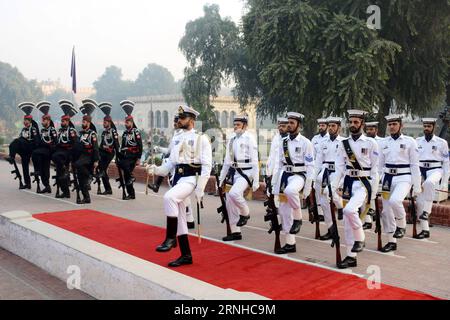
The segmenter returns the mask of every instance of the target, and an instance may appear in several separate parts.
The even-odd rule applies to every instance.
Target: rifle
[[[307,198],[306,201],[306,205],[308,209],[309,216],[309,220],[312,224],[315,223],[315,239],[319,239],[320,237],[320,220],[316,201],[314,188],[313,187],[310,194]]]
[[[217,207],[217,212],[222,215],[221,223],[227,222],[226,223],[227,235],[231,235],[231,229],[230,225],[228,212],[226,206],[226,197],[223,188],[220,184],[220,182],[217,168],[214,168],[214,175],[216,179],[217,189],[218,187],[218,193],[221,201],[221,205],[218,209]]]
[[[72,165],[73,178],[72,182],[74,187],[72,190],[72,191],[76,190],[76,202],[79,203],[81,202],[80,193],[80,189],[79,187],[77,174],[76,170]]]
[[[119,182],[119,188],[122,188],[122,198],[124,201],[126,197],[127,197],[125,185],[123,174],[120,167],[118,163],[118,158],[117,155],[115,161],[119,176],[116,180],[116,182]]]
[[[30,176],[34,177],[33,183],[36,182],[37,184],[37,188],[36,192],[39,193],[40,193],[41,190],[40,185],[40,181],[39,174],[35,172],[31,172],[33,173],[30,173]]]
[[[375,199],[375,214],[376,222],[375,233],[377,233],[377,250],[381,252],[382,246],[381,227],[381,212],[378,201],[379,194],[377,192],[377,195]]]
[[[97,194],[101,194],[101,176],[102,176],[100,172],[98,167],[97,166],[95,174],[93,175],[95,179],[93,183],[96,184],[97,184]]]
[[[52,179],[56,180],[55,181],[53,185],[54,186],[56,186],[56,196],[59,197],[60,195],[59,190],[60,192],[60,186],[57,180],[58,179],[56,173],[54,174],[56,175],[52,176]],[[56,171],[56,169],[54,170]]]
[[[410,213],[412,218],[413,228],[413,237],[416,237],[417,235],[417,226],[416,228],[417,220],[417,215],[415,203],[415,200],[413,196],[413,191],[411,188],[410,195],[410,207],[409,205]]]
[[[22,177],[19,170],[16,162],[15,159],[12,159],[13,163],[15,169],[11,171],[11,174],[15,174],[14,180],[18,179],[19,181],[19,188],[22,189],[24,188],[24,185],[22,181]]]
[[[200,212],[200,208],[202,209],[204,208],[202,200],[197,199],[196,203],[197,211],[197,229],[198,239],[198,243],[201,244],[201,232],[200,225],[201,227]],[[196,173],[196,180],[198,184],[198,173]]]
[[[264,201],[264,207],[266,207],[266,214],[264,217],[264,222],[270,221],[270,228],[267,232],[270,234],[275,231],[275,236],[274,251],[278,251],[281,247],[280,238],[280,234],[282,227],[278,220],[278,209],[275,204],[273,191],[272,188],[270,176],[264,175],[264,179],[266,186],[266,194],[268,190],[269,194],[268,200]]]
[[[339,236],[337,223],[335,211],[335,205],[333,199],[331,184],[328,184],[328,188],[330,200],[331,215],[332,219],[332,223],[333,223],[330,229],[331,237],[332,235],[332,240],[331,247],[335,247],[336,253],[336,264],[338,265],[342,260],[340,250],[340,238]]]

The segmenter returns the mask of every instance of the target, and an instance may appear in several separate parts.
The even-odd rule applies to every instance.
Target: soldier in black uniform
[[[77,199],[77,204],[86,204],[91,203],[88,184],[90,175],[92,168],[94,168],[98,165],[99,155],[96,130],[95,126],[92,123],[92,114],[96,107],[95,101],[89,99],[83,100],[83,104],[80,108],[80,111],[84,114],[82,120],[82,129],[79,133],[79,137],[77,149],[79,153],[78,157],[73,163],[73,167],[76,172],[76,179],[78,179],[78,186],[83,196],[83,199]]]
[[[59,104],[64,114],[61,118],[61,126],[58,132],[58,142],[56,146],[56,149],[52,156],[52,160],[56,167],[56,180],[57,184],[61,190],[62,194],[57,193],[55,198],[70,198],[70,193],[69,186],[70,182],[69,169],[69,165],[73,157],[73,148],[77,141],[77,133],[72,122],[69,120],[79,111],[74,107],[73,103],[67,100],[60,100]]]
[[[119,167],[123,170],[126,187],[128,195],[125,200],[135,199],[135,191],[133,186],[134,178],[132,175],[133,170],[138,163],[142,154],[143,149],[142,138],[140,133],[135,124],[131,114],[134,107],[134,103],[130,101],[126,100],[119,103],[127,115],[125,119],[125,125],[126,129],[122,135],[122,139],[119,164]]]
[[[22,110],[25,114],[23,123],[24,127],[21,131],[19,137],[14,140],[9,146],[9,156],[5,158],[9,163],[14,165],[17,171],[17,166],[15,162],[15,158],[16,154],[20,154],[22,166],[24,182],[25,184],[23,185],[20,178],[20,173],[16,172],[20,180],[20,185],[19,189],[31,189],[31,180],[29,170],[29,165],[32,153],[40,139],[39,134],[39,129],[37,123],[33,119],[31,114],[34,108],[34,104],[29,102],[26,102],[19,104],[18,108]]]
[[[32,153],[32,157],[34,168],[34,175],[41,178],[44,188],[41,190],[37,189],[37,193],[52,193],[49,182],[50,176],[50,166],[52,153],[54,152],[58,141],[57,133],[50,115],[49,116],[50,103],[45,101],[44,101],[37,104],[36,108],[43,113],[42,120],[42,127],[40,133],[40,140],[37,147]]]
[[[120,150],[118,135],[115,125],[112,120],[111,116],[112,104],[105,102],[99,105],[99,108],[104,112],[105,116],[103,122],[104,131],[102,132],[99,153],[100,158],[98,168],[99,173],[106,191],[99,193],[103,195],[108,195],[112,194],[112,189],[109,181],[109,177],[107,173],[108,166],[116,154],[119,154]]]

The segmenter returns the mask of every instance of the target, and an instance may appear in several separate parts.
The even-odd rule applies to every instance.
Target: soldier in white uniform
[[[383,247],[381,251],[386,252],[397,250],[397,239],[403,238],[406,232],[406,212],[403,205],[403,201],[410,192],[413,186],[413,196],[418,195],[421,191],[419,164],[417,143],[414,138],[401,134],[402,124],[402,115],[390,115],[385,117],[388,123],[389,136],[384,139],[380,142],[380,149],[379,174],[381,178],[383,204],[382,219],[383,229],[389,238],[388,243]]]
[[[279,155],[278,154],[280,146],[282,139],[288,135],[288,119],[286,118],[281,117],[277,119],[278,127],[278,133],[273,136],[269,155],[266,165],[266,173],[268,177],[272,177],[273,173],[274,165],[275,161],[277,160]]]
[[[327,118],[318,118],[317,121],[318,134],[314,136],[311,140],[312,145],[313,143],[314,153],[314,161],[316,158],[317,153],[321,151],[320,148],[322,141],[326,140],[329,138]],[[319,221],[324,221],[324,215],[323,210],[320,204],[319,194],[317,192],[316,194],[316,202],[318,205]]]
[[[435,126],[437,119],[433,118],[423,118],[424,136],[416,138],[416,141],[418,146],[420,171],[422,176],[422,184],[423,192],[417,196],[417,211],[419,218],[422,231],[414,237],[418,239],[430,238],[429,219],[431,212],[433,200],[437,188],[448,191],[449,167],[449,150],[447,141],[434,135]]]
[[[373,192],[369,210],[368,210],[363,227],[364,230],[372,228],[373,218],[375,215],[375,206],[376,192],[381,189],[379,185],[378,189]],[[379,142],[385,138],[378,136],[378,128],[379,122],[367,122],[365,125],[365,132],[368,137],[375,139],[379,147]],[[377,180],[380,177],[376,177]]]
[[[304,117],[301,113],[290,112],[286,115],[289,121],[288,128],[289,135],[283,139],[278,152],[278,158],[275,163],[272,181],[274,188],[274,194],[279,196],[280,201],[279,212],[282,222],[282,229],[286,236],[286,244],[274,253],[281,254],[296,252],[296,245],[295,236],[300,230],[302,223],[302,217],[300,197],[300,192],[303,192],[303,200],[308,197],[312,188],[312,182],[314,178],[314,169],[313,146],[310,140],[300,134],[301,126]]]
[[[183,106],[178,109],[179,118],[178,122],[179,126],[183,131],[174,143],[170,156],[166,162],[157,168],[155,165],[147,166],[147,171],[151,174],[155,174],[159,176],[167,176],[172,169],[175,168],[175,174],[173,180],[171,189],[164,194],[164,208],[167,218],[166,239],[155,249],[159,252],[166,252],[177,245],[176,235],[180,244],[181,256],[177,259],[169,263],[169,267],[177,267],[186,264],[192,264],[192,257],[189,245],[185,201],[194,191],[198,203],[201,203],[206,185],[209,178],[212,167],[212,150],[210,142],[207,136],[196,132],[194,129],[195,118],[200,114],[191,107]]]
[[[165,148],[157,146],[155,148],[155,152],[161,152],[164,154],[163,163],[166,162],[169,157],[174,145],[178,141],[179,137],[184,131],[178,127],[178,123],[179,117],[177,113],[174,117],[173,124],[174,131],[173,136],[169,145],[168,148]],[[195,229],[195,224],[194,217],[192,211],[191,198],[187,197],[185,201],[186,211],[186,216],[188,229]],[[149,184],[149,188],[153,190],[153,191],[157,193],[161,184],[163,183],[164,177],[159,177],[158,175],[157,181],[153,184]],[[172,181],[175,174],[175,166],[169,174],[169,180]]]
[[[333,224],[331,214],[330,198],[329,195],[328,184],[333,180],[335,173],[335,160],[339,149],[339,145],[344,138],[339,135],[341,127],[342,118],[338,117],[327,117],[328,129],[328,138],[322,141],[317,150],[315,162],[315,172],[317,175],[314,185],[316,194],[324,214],[325,223],[328,229],[328,232],[320,237],[320,240],[328,240],[332,238],[330,230]],[[341,197],[337,193],[333,193],[333,201],[341,216],[342,214],[343,206]]]
[[[258,147],[255,137],[247,131],[248,119],[246,115],[239,115],[234,117],[234,134],[227,144],[225,157],[219,180],[220,185],[229,184],[231,188],[228,193],[226,205],[229,215],[229,219],[231,230],[231,234],[223,237],[223,241],[242,240],[241,227],[245,225],[250,217],[250,213],[248,205],[244,197],[244,193],[249,187],[255,192],[259,187]]]
[[[371,195],[378,182],[371,178],[377,173],[378,167],[378,146],[374,139],[369,138],[363,135],[363,130],[366,112],[361,110],[348,110],[348,115],[349,129],[351,136],[342,140],[339,146],[338,154],[336,158],[335,166],[336,172],[331,183],[331,188],[333,193],[337,192],[341,179],[345,174],[343,189],[343,193],[344,207],[343,211],[344,221],[345,243],[347,248],[347,255],[343,261],[336,266],[341,269],[357,266],[357,253],[362,251],[365,246],[365,236],[359,216],[359,208],[364,207],[370,204]]]

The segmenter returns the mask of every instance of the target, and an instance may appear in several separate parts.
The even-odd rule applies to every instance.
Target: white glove
[[[146,169],[148,173],[153,175],[165,177],[166,176],[169,174],[169,169],[165,166],[157,166],[153,164],[154,165],[146,165]]]
[[[305,199],[310,195],[312,188],[312,181],[310,179],[306,179],[306,180],[303,190],[303,199]]]
[[[201,176],[199,176],[197,180],[197,184],[195,190],[195,195],[198,203],[199,201],[199,204],[202,200],[204,195],[204,190],[209,179],[209,177]]]
[[[260,186],[259,179],[253,179],[252,186],[253,193],[254,192],[256,192],[259,188]]]
[[[420,184],[415,184],[413,187],[413,196],[417,196],[422,192],[422,188]]]

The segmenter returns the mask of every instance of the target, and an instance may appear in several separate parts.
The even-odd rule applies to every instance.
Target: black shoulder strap
[[[289,149],[288,148],[288,144],[289,138],[285,138],[283,141],[283,148],[284,156],[285,160],[288,165],[293,165],[293,163],[290,157]]]
[[[346,139],[345,139],[342,141],[344,146],[345,151],[348,157],[350,162],[354,168],[354,169],[361,170],[362,170],[362,168],[357,159],[352,149],[351,148],[349,141],[350,138]]]

